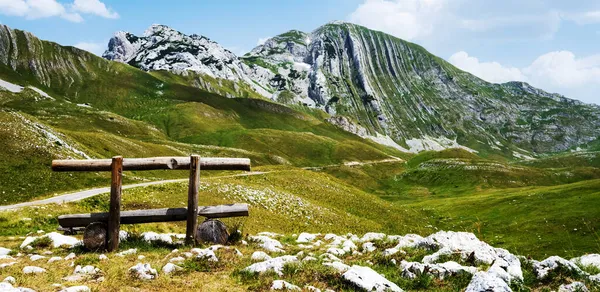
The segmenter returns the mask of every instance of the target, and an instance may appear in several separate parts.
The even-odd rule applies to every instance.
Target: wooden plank
[[[190,158],[190,175],[189,179],[188,202],[187,213],[186,236],[186,244],[193,245],[195,241],[197,230],[198,204],[199,181],[200,177],[200,157],[197,155],[191,155]]]
[[[121,198],[122,186],[123,156],[116,156],[112,158],[111,173],[111,184],[110,203],[107,227],[107,250],[110,252],[118,249],[119,242],[120,220]]]
[[[189,157],[155,157],[151,158],[127,158],[123,159],[123,170],[127,171],[136,170],[185,170],[190,169],[190,161]],[[91,159],[87,160],[52,160],[52,171],[110,171],[112,159]],[[208,157],[200,159],[200,167],[204,170],[241,170],[250,171],[251,166],[250,159],[246,158],[212,158]]]
[[[120,224],[135,224],[160,222],[183,221],[187,220],[187,208],[165,208],[161,209],[156,209],[121,211]],[[249,213],[247,204],[231,204],[227,205],[207,206],[198,206],[198,215],[209,218],[216,218],[237,217],[248,216]],[[74,214],[62,215],[58,217],[58,223],[63,228],[80,227],[84,227],[93,222],[107,222],[108,218],[108,212],[98,213]]]

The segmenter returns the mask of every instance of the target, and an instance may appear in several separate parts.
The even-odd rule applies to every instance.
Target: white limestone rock
[[[124,257],[128,255],[133,255],[137,253],[137,249],[133,248],[135,249],[130,249],[117,253],[116,255],[120,257]]]
[[[536,261],[533,261],[533,267],[535,272],[538,279],[542,279],[546,277],[550,271],[552,271],[560,267],[562,267],[577,273],[583,274],[584,273],[578,266],[571,262],[558,256],[552,256],[540,262]]]
[[[26,274],[34,274],[45,273],[46,271],[46,269],[40,267],[34,266],[27,266],[23,268],[23,273]]]
[[[190,250],[193,254],[195,254],[197,258],[206,259],[209,261],[213,262],[217,262],[219,261],[216,255],[213,250],[209,249],[210,248],[204,249],[194,248]]]
[[[71,253],[67,255],[64,259],[65,260],[71,260],[75,258],[76,258],[76,254],[75,253]]]
[[[589,291],[585,284],[581,282],[572,282],[574,283],[567,284],[563,284],[559,286],[558,292],[587,292]]]
[[[315,240],[318,235],[321,235],[319,234],[314,234],[306,233],[302,232],[298,237],[296,241],[298,243],[309,243]]]
[[[165,274],[170,274],[176,271],[182,270],[183,268],[172,263],[167,263],[164,267],[163,265],[162,272]]]
[[[64,260],[60,257],[56,256],[55,257],[51,257],[47,262],[47,263],[51,263],[57,261],[59,261]]]
[[[45,256],[37,255],[32,255],[31,257],[30,255],[30,260],[32,261],[36,261],[41,259],[45,259],[46,258]]]
[[[98,257],[100,261],[108,260],[109,258],[104,254],[100,254]]]
[[[479,292],[483,291],[490,292],[512,292],[511,288],[508,285],[504,280],[498,277],[494,273],[482,272],[477,272],[473,277],[465,291],[466,292]]]
[[[267,236],[263,235],[259,235],[257,236],[251,236],[250,235],[249,240],[256,242],[258,242],[260,247],[270,252],[284,252],[283,247],[283,246],[279,241]]]
[[[295,256],[286,255],[267,260],[262,262],[255,263],[245,268],[244,270],[249,272],[256,273],[262,273],[271,270],[281,276],[284,265],[295,262],[298,262],[298,258]]]
[[[176,258],[171,258],[169,261],[169,262],[174,263],[179,263],[185,261],[185,258],[181,257],[174,257]]]
[[[344,249],[336,248],[332,248],[334,247],[327,249],[327,253],[338,256],[342,256],[346,254],[346,252]]]
[[[378,233],[371,232],[364,234],[362,238],[360,240],[363,242],[378,240],[381,240],[385,239],[386,235],[387,234],[382,233]]]
[[[144,241],[149,242],[160,242],[168,244],[173,244],[173,242],[172,238],[170,234],[161,234],[154,232],[145,232],[141,234],[141,235]]]
[[[343,273],[349,270],[350,268],[351,267],[341,262],[339,262],[333,261],[335,262],[331,262],[323,263],[324,266],[326,266],[330,267],[334,269],[338,272],[341,273]]]
[[[155,279],[158,275],[157,271],[150,266],[151,265],[147,263],[145,264],[139,263],[129,269],[129,273],[133,276],[139,279],[144,280],[151,280]]]
[[[373,243],[371,242],[365,242],[364,244],[363,242],[362,248],[363,252],[365,252],[369,253],[375,251],[377,249]]]
[[[12,284],[15,284],[16,283],[16,279],[15,278],[11,276],[7,276],[3,281],[4,282]]]
[[[275,280],[273,282],[272,281],[271,290],[278,290],[297,291],[302,291],[302,289],[298,286],[292,284],[288,282],[281,280]]]
[[[0,247],[0,256],[5,256],[10,254],[11,250],[11,249],[6,248],[2,247]]]
[[[60,290],[60,292],[91,292],[91,290],[88,286],[82,285],[80,286],[73,286]]]
[[[390,281],[370,268],[356,265],[354,265],[342,275],[343,279],[349,282],[366,291],[375,291],[382,292],[387,291],[402,292],[403,290],[394,283]]]
[[[586,254],[586,255],[579,257],[571,259],[570,261],[578,265],[585,267],[595,267],[600,269],[600,254]]]
[[[251,259],[254,261],[263,261],[271,259],[271,258],[269,255],[262,251],[256,251],[252,254]]]

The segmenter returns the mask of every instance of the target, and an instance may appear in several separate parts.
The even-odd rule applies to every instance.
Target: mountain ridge
[[[401,150],[411,152],[459,147],[486,155],[494,153],[516,157],[532,156],[539,154],[565,151],[595,140],[600,133],[600,108],[535,88],[526,83],[510,82],[499,84],[489,83],[457,68],[444,60],[429,53],[422,47],[384,33],[346,22],[330,22],[309,33],[291,30],[269,39],[240,58],[232,54],[223,59],[216,55],[216,62],[235,64],[245,74],[244,78],[228,78],[237,84],[244,83],[258,95],[284,104],[306,106],[320,109],[332,116],[328,121],[365,138],[370,138]],[[178,58],[158,58],[150,64],[132,65],[150,71]],[[157,56],[157,51],[142,48],[136,55],[136,61]],[[189,62],[176,70],[198,71]],[[176,55],[190,53],[170,47]],[[213,71],[219,72],[219,68],[211,67]],[[116,50],[113,46],[106,54]]]

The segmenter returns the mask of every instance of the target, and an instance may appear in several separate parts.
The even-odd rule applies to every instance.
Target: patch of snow
[[[24,88],[24,87],[8,82],[1,79],[0,80],[0,87],[5,89],[11,92],[16,93],[20,93]]]
[[[349,270],[345,272],[342,276],[346,281],[350,282],[366,291],[376,291],[380,292],[389,291],[402,292],[403,290],[394,283],[389,281],[384,277],[375,271],[368,267],[353,265]]]

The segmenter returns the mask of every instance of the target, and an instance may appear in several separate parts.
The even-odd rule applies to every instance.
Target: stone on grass
[[[63,235],[57,232],[52,232],[47,234],[43,237],[51,238],[50,239],[52,242],[52,246],[55,248],[63,247],[70,248],[81,245],[82,244],[81,240],[78,239],[74,237],[70,236]]]
[[[499,278],[496,274],[492,273],[484,272],[477,272],[473,277],[470,282],[465,291],[466,292],[479,292],[483,291],[502,292],[512,292],[511,288],[508,285],[503,279]]]
[[[109,258],[104,254],[100,254],[98,257],[98,259],[102,261],[103,260],[108,260]]]
[[[157,271],[150,266],[151,265],[146,263],[146,264],[139,263],[129,269],[129,272],[132,276],[141,280],[151,280],[155,279],[158,275]]]
[[[116,254],[117,256],[122,257],[129,255],[132,255],[137,253],[137,249],[133,248],[135,249],[130,249],[120,252]]]
[[[378,291],[382,292],[386,291],[401,292],[404,291],[394,283],[388,280],[384,277],[375,271],[368,267],[354,265],[342,275],[343,279],[349,282],[358,287],[367,291]]]
[[[0,282],[0,291],[5,292],[31,292],[31,291],[35,292],[35,290],[29,289],[30,288],[15,287],[10,283],[6,282]]]
[[[581,282],[574,282],[566,285],[564,284],[559,286],[558,292],[587,292],[589,291],[585,284]]]
[[[51,257],[47,262],[47,263],[51,263],[57,261],[59,261],[64,260],[60,257],[56,256],[55,257]]]
[[[5,263],[0,264],[0,269],[2,269],[6,267],[11,266],[15,264],[17,264],[17,262],[15,261],[11,262]]]
[[[163,265],[162,271],[164,274],[168,274],[172,273],[176,271],[182,270],[183,268],[172,263],[167,263],[164,267]]]
[[[218,259],[216,255],[213,250],[209,249],[210,248],[204,249],[194,248],[190,250],[193,254],[196,254],[196,257],[202,259],[206,259],[209,261],[214,262],[218,262]]]
[[[70,287],[60,290],[60,292],[89,292],[92,290],[87,286],[81,285],[83,286],[74,286]]]
[[[337,272],[342,273],[343,273],[349,270],[350,268],[351,267],[341,262],[331,262],[329,263],[323,263],[324,266],[327,266],[332,268],[336,270]]]
[[[327,253],[338,256],[342,256],[347,253],[346,252],[344,249],[336,248],[332,248],[334,247],[327,249]]]
[[[258,242],[260,247],[270,252],[284,252],[282,244],[278,241],[270,237],[262,235],[257,235],[259,236],[250,236],[249,238],[251,241]]]
[[[302,232],[298,237],[296,241],[298,243],[308,243],[314,241],[319,234],[314,234],[306,233]]]
[[[271,257],[269,255],[262,251],[256,251],[252,254],[251,259],[254,261],[262,261],[271,259]]]
[[[542,279],[546,277],[548,273],[554,270],[559,268],[563,268],[569,271],[579,274],[583,274],[583,272],[578,266],[571,262],[558,256],[552,256],[540,262],[536,261],[533,261],[533,268],[536,275],[538,279]]]
[[[378,240],[383,240],[386,236],[386,234],[382,233],[378,233],[371,232],[364,234],[360,241],[364,242]]]
[[[10,276],[6,277],[3,281],[4,282],[12,284],[15,284],[16,283],[16,279],[14,277]]]
[[[176,258],[172,258],[168,261],[172,263],[177,263],[185,261],[185,258],[181,257],[174,257]]]
[[[376,250],[376,249],[375,245],[371,242],[365,242],[364,244],[363,242],[362,248],[364,252],[372,252]]]
[[[27,266],[23,268],[23,273],[26,274],[32,274],[45,273],[46,271],[47,270],[40,267],[34,266]]]
[[[75,253],[71,253],[67,255],[64,259],[65,260],[71,260],[75,258],[76,256],[76,254]]]
[[[170,234],[161,234],[154,232],[143,232],[141,235],[144,241],[149,242],[149,243],[156,242],[168,244],[173,244],[173,242],[172,238]]]
[[[273,282],[272,281],[271,290],[278,290],[297,291],[302,291],[302,289],[298,286],[292,284],[288,282],[281,280],[275,280]]]
[[[0,247],[0,256],[7,255],[11,252],[11,249]]]
[[[198,227],[198,231],[196,237],[196,242],[209,242],[219,244],[226,244],[229,238],[229,234],[226,225],[222,222],[218,220],[212,219],[208,219],[201,223]]]
[[[76,282],[90,279],[95,278],[101,274],[103,272],[99,269],[94,267],[94,266],[89,265],[82,267],[81,265],[77,265],[72,275],[63,278],[63,280],[70,282]]]
[[[45,256],[37,255],[34,255],[30,256],[30,259],[31,261],[35,261],[46,258]]]
[[[357,247],[354,243],[354,242],[350,240],[345,240],[342,245],[342,249],[347,252],[349,252],[357,249]]]
[[[600,269],[600,254],[586,254],[586,255],[579,257],[571,259],[570,261],[584,267],[594,267]]]
[[[95,222],[90,224],[85,228],[83,236],[83,243],[86,248],[93,251],[97,250],[101,250],[105,249],[106,245],[107,237],[107,224],[100,222]]]
[[[255,263],[245,268],[244,270],[253,273],[261,273],[272,270],[273,271],[280,276],[283,275],[282,270],[285,265],[291,263],[299,261],[296,256],[285,255],[287,256],[283,256],[274,258],[261,262]]]

